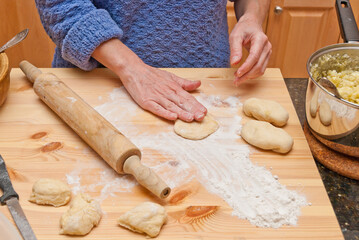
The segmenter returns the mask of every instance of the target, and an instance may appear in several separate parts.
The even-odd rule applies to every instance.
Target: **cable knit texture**
[[[90,56],[96,48],[103,42],[113,38],[118,38],[140,57],[146,63],[155,67],[229,67],[229,51],[227,17],[226,8],[227,0],[111,0],[36,0],[37,7],[43,24],[46,31],[57,46],[53,62],[53,67],[79,67],[85,70],[90,70],[101,65]]]

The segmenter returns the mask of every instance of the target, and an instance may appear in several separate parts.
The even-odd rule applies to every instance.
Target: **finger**
[[[197,113],[200,115],[206,114],[207,110],[202,104],[198,102],[196,98],[191,95],[191,94],[184,90],[180,87],[173,86],[171,90],[175,92],[173,93],[163,93],[165,98],[167,98],[183,109],[194,114],[199,111],[200,112],[204,114]],[[198,119],[202,119],[202,116],[195,116],[196,120]]]
[[[199,81],[193,81],[185,79],[175,76],[174,77],[174,81],[178,83],[182,88],[183,89],[187,91],[191,91],[196,90],[199,86],[200,88],[201,82]]]
[[[260,76],[263,75],[266,69],[266,67],[268,63],[270,54],[268,54],[263,63],[264,64],[259,64],[254,67],[251,71],[244,75],[240,77],[236,77],[235,81],[234,79],[234,83],[237,87],[238,86],[243,82],[249,79],[252,79]],[[260,69],[260,71],[256,70],[259,69]]]
[[[269,47],[270,47],[267,55],[262,65],[261,70],[262,75],[264,74],[266,69],[271,56],[272,52],[271,44],[269,42]]]
[[[194,114],[190,112],[186,111],[181,108],[176,104],[170,100],[164,97],[162,97],[156,101],[165,109],[169,111],[177,114],[178,118],[184,121],[189,122],[193,121],[194,119]]]
[[[258,77],[264,74],[265,71],[272,51],[271,50],[271,45],[269,44],[266,48],[265,52],[266,52],[265,56],[264,53],[259,60],[253,68],[247,73],[240,77],[236,77],[235,81],[234,79],[234,84],[237,86],[244,81],[245,81],[248,79],[250,79]]]
[[[178,117],[179,116],[175,113],[168,110],[164,108],[159,104],[153,101],[146,101],[148,102],[144,103],[142,107],[146,110],[147,110],[159,116],[168,120],[175,121]]]
[[[270,50],[269,54],[268,54],[266,59],[262,66],[262,72],[264,73],[266,69],[272,52],[272,50]]]
[[[242,57],[242,48],[243,41],[242,37],[234,36],[236,35],[231,35],[230,40],[229,38],[230,50],[230,63],[231,65],[235,65],[239,63]]]
[[[194,119],[197,121],[202,121],[205,116],[207,112],[207,110],[202,104],[197,101],[197,99],[187,92],[182,90],[183,91],[178,91],[176,95],[170,95],[169,98],[180,107],[186,111],[191,113],[194,115]]]
[[[252,39],[248,57],[247,58],[245,62],[240,66],[236,73],[236,77],[240,77],[249,72],[258,61],[260,59],[263,49],[268,41],[267,37],[264,35],[259,36],[261,37],[257,37],[253,39]]]

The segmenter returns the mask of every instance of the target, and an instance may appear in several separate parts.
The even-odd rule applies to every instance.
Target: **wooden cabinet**
[[[359,0],[351,0],[351,6],[354,13],[355,18],[356,20],[358,26],[359,24]]]
[[[295,77],[293,78],[307,77],[306,64],[310,55],[320,48],[328,45],[338,43],[340,33],[335,8],[335,0],[273,0],[270,5],[267,31],[267,35],[273,46],[273,53],[269,63],[269,67],[279,67],[284,77]]]
[[[267,67],[273,67],[280,68],[284,77],[289,78],[304,78],[308,77],[306,66],[307,61],[311,54],[320,48],[332,44],[338,43],[340,38],[340,32],[335,7],[335,0],[272,0],[270,6],[265,31],[272,45],[273,52]],[[359,0],[352,0],[353,4],[357,6],[355,14],[359,19]],[[229,6],[226,10],[230,11],[232,10]],[[228,12],[228,16],[233,15]],[[229,21],[234,19],[229,17]],[[228,25],[232,26],[233,22]]]
[[[0,0],[0,45],[4,44],[19,32],[26,28],[30,30],[27,38],[17,45],[7,50],[6,53],[8,55],[10,63],[10,67],[18,67],[20,62],[23,60],[27,60],[39,67],[51,67],[52,58],[54,53],[55,45],[50,39],[43,28],[35,5],[35,1],[13,0]]]

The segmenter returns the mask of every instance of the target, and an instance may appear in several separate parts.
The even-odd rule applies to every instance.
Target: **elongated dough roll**
[[[250,144],[265,150],[271,150],[275,152],[283,153],[287,153],[292,149],[293,143],[293,139],[285,130],[276,127],[267,122],[254,120],[251,120],[244,124],[242,128],[241,135],[245,141],[246,141]]]
[[[289,115],[286,109],[278,103],[274,101],[255,98],[251,98],[247,100],[246,100],[243,105],[243,110],[246,115],[250,117],[253,117],[259,120],[266,121],[273,124],[274,125],[280,127],[284,126],[287,122],[289,118]]]

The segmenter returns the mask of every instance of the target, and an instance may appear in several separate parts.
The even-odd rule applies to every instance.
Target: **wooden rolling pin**
[[[140,150],[122,134],[109,122],[96,111],[66,85],[56,76],[50,73],[43,73],[27,61],[23,61],[19,64],[21,69],[32,83],[35,93],[87,143],[93,149],[118,173],[122,174],[126,173],[134,176],[140,184],[157,196],[161,198],[166,198],[170,193],[170,188],[166,185],[162,179],[149,168],[141,164],[140,160],[141,156]]]

